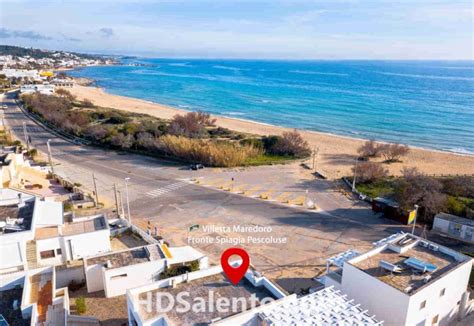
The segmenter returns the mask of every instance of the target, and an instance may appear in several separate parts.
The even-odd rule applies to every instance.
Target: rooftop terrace
[[[103,230],[107,228],[107,222],[104,216],[99,216],[94,218],[78,222],[73,222],[64,224],[62,228],[62,234],[66,236],[96,231]]]
[[[36,274],[29,277],[30,282],[31,286],[30,298],[29,299],[31,303],[37,303],[38,317],[40,322],[44,322],[46,319],[46,315],[48,308],[48,306],[52,304],[53,296],[53,282],[52,278],[54,273],[39,273],[41,274]]]
[[[33,216],[34,202],[24,202],[24,206],[19,208],[17,204],[14,205],[0,206],[0,224],[1,224],[5,227],[13,232],[17,231],[30,230]],[[4,231],[0,231],[0,234],[4,232]],[[5,230],[5,234],[6,233],[9,232]]]
[[[262,325],[275,326],[282,325],[380,325],[383,323],[377,321],[374,316],[369,315],[367,311],[339,292],[330,287],[302,297],[287,301],[270,309],[265,310],[259,314],[260,320],[264,322]]]
[[[86,260],[87,265],[102,264],[109,264],[107,268],[115,268],[137,264],[149,261],[156,260],[164,258],[158,245],[150,245],[131,249],[90,258]]]
[[[62,235],[63,236],[68,236],[81,234],[91,232],[103,230],[107,228],[107,222],[104,216],[98,216],[91,219],[81,221],[67,222],[62,225],[58,227],[56,226],[37,228],[35,231],[35,239],[39,240],[57,237]]]
[[[240,298],[244,298],[247,304],[247,309],[250,308],[250,299],[253,293],[260,301],[265,298],[269,297],[274,299],[273,295],[264,287],[254,287],[245,277],[240,281],[237,286],[233,286],[221,272],[214,275],[194,280],[188,283],[181,283],[174,288],[160,288],[147,292],[143,292],[138,295],[139,300],[146,300],[151,294],[152,302],[152,309],[148,310],[146,305],[139,305],[139,314],[144,321],[152,319],[161,315],[156,306],[156,295],[160,293],[167,293],[175,297],[181,292],[189,292],[190,296],[182,298],[192,306],[194,298],[199,297],[204,299],[206,303],[210,301],[210,293],[213,293],[215,300],[219,298],[227,298],[230,300]],[[215,309],[203,309],[204,312],[190,310],[185,312],[179,312],[175,309],[166,313],[166,317],[172,324],[179,325],[206,325],[214,320],[223,319],[234,314],[230,309],[226,312],[220,312]],[[167,302],[167,298],[162,296],[162,306],[166,308]],[[240,302],[237,307],[242,310],[242,305]],[[240,311],[234,312],[239,314]]]
[[[450,249],[435,244],[431,242],[409,235],[405,235],[397,239],[393,239],[389,242],[374,250],[347,262],[368,274],[397,289],[410,295],[434,280],[443,276],[470,259],[469,258]]]

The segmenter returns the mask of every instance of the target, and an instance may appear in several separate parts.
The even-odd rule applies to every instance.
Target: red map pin
[[[238,248],[230,248],[225,250],[221,256],[221,265],[225,274],[232,284],[237,285],[243,277],[247,271],[250,263],[250,259],[248,253],[244,249]],[[229,258],[234,255],[238,255],[242,260],[242,262],[239,267],[234,267],[229,264]]]

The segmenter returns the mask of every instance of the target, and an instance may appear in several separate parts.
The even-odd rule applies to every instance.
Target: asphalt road
[[[370,247],[372,242],[389,235],[401,229],[400,226],[374,216],[368,206],[364,203],[355,202],[351,207],[333,205],[334,209],[323,213],[317,213],[267,202],[184,182],[182,180],[194,176],[185,166],[163,160],[131,154],[122,154],[114,151],[104,150],[93,147],[74,144],[58,137],[31,121],[15,104],[12,93],[1,100],[8,105],[8,109],[3,110],[4,117],[12,131],[19,139],[23,139],[23,124],[25,124],[33,146],[42,152],[47,153],[46,141],[50,138],[53,158],[55,165],[55,172],[83,185],[89,189],[93,189],[92,173],[95,174],[99,194],[103,198],[113,202],[113,187],[116,183],[125,198],[124,179],[130,178],[129,185],[130,205],[132,220],[139,225],[145,225],[144,220],[159,228],[159,233],[173,245],[182,245],[189,244],[189,237],[206,237],[219,235],[231,237],[236,235],[223,232],[205,232],[201,229],[191,235],[186,231],[188,226],[193,224],[208,225],[256,225],[271,226],[272,232],[260,236],[285,237],[288,242],[284,245],[243,245],[251,254],[253,265],[273,278],[288,279],[292,276],[310,277],[318,274],[324,267],[325,258],[350,248],[358,248],[362,250]],[[222,249],[233,245],[214,244],[194,245],[210,255],[212,262],[217,263]],[[246,236],[250,234],[240,234],[237,236]]]

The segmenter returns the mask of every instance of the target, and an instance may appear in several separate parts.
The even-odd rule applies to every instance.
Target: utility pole
[[[29,144],[29,140],[27,131],[26,122],[23,122],[23,129],[25,141],[27,148],[28,152],[30,149]]]
[[[125,217],[124,206],[122,192],[119,190],[117,190],[119,196],[121,211],[121,218],[124,218]]]
[[[95,195],[96,203],[96,207],[100,206],[99,205],[98,192],[97,193],[96,179],[94,173],[92,173],[93,182]]]
[[[356,176],[358,164],[358,160],[356,157],[356,163],[355,163],[353,179],[352,186],[352,192],[355,192],[356,190]]]
[[[130,204],[129,199],[128,182],[131,179],[128,177],[126,178],[125,179],[126,195],[127,205],[127,207],[128,219],[131,224]]]
[[[418,207],[418,205],[414,205],[415,209],[415,216],[412,228],[412,235],[413,235],[415,230],[417,218],[419,205]]]
[[[51,147],[50,145],[51,139],[48,139],[47,143],[45,144],[47,144],[48,154],[49,161],[51,169],[52,176],[54,177],[55,173],[54,174],[54,169],[52,160]]]
[[[117,188],[115,182],[114,184],[114,195],[115,199],[116,211],[117,215],[120,217],[118,202],[117,192]]]

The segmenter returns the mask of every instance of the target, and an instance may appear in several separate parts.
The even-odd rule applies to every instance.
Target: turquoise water
[[[203,60],[139,59],[128,59],[119,66],[89,67],[73,71],[71,75],[94,79],[96,84],[110,93],[138,98],[191,110],[202,110],[214,114],[288,127],[325,132],[354,137],[404,143],[416,146],[449,151],[474,154],[474,61],[466,61],[298,61]]]

